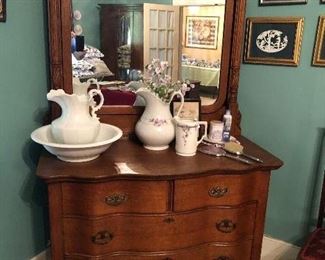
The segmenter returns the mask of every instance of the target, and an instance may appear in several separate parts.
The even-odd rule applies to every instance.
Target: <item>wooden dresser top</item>
[[[71,163],[61,161],[54,156],[46,152],[41,155],[36,174],[47,182],[68,181],[85,181],[90,182],[103,181],[107,179],[167,179],[184,178],[215,174],[243,174],[254,171],[268,171],[276,169],[282,166],[282,161],[244,137],[240,137],[239,140],[244,147],[247,154],[255,155],[263,160],[263,163],[256,163],[249,165],[230,159],[223,157],[216,157],[198,152],[195,156],[189,157],[185,157],[176,155],[173,143],[168,150],[160,151],[151,151],[143,148],[141,144],[126,139],[122,139],[113,144],[110,148],[96,159],[88,162],[80,163]]]

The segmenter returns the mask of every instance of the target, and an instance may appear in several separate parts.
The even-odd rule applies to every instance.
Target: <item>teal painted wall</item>
[[[134,1],[128,0],[90,0],[92,1],[86,0],[72,0],[73,6],[73,10],[78,10],[82,13],[82,18],[78,21],[74,20],[74,24],[80,24],[83,29],[83,34],[85,37],[85,43],[93,46],[100,49],[100,27],[99,8],[97,8],[97,4],[140,4],[145,2],[148,3],[173,4],[171,0],[132,0]]]
[[[16,260],[30,259],[47,247],[49,236],[48,232],[47,199],[46,186],[35,176],[37,164],[40,152],[40,146],[32,142],[30,138],[30,133],[41,125],[48,110],[48,103],[46,99],[46,95],[49,84],[46,7],[46,2],[39,0],[13,0],[7,2],[7,21],[0,24],[0,88],[2,92],[0,96],[0,111],[2,111],[0,119],[0,231],[0,259]]]
[[[1,113],[0,122],[0,246],[0,259],[17,260],[29,259],[44,249],[48,240],[45,205],[46,201],[46,187],[36,178],[35,174],[40,148],[30,140],[30,133],[42,124],[42,120],[48,108],[46,97],[49,76],[47,58],[47,36],[44,1],[26,0],[8,0],[7,5],[7,23],[0,23],[0,109]]]
[[[241,70],[239,96],[239,102],[242,115],[242,133],[283,160],[285,165],[272,175],[269,200],[266,219],[266,234],[292,243],[299,244],[315,222],[315,210],[318,206],[319,189],[325,163],[325,155],[323,142],[325,125],[325,68],[312,67],[311,63],[318,16],[325,13],[325,5],[320,5],[318,0],[309,0],[307,5],[274,6],[264,7],[258,7],[257,0],[247,0],[247,17],[268,16],[300,16],[305,17],[305,23],[300,63],[299,67],[291,67],[243,64]]]

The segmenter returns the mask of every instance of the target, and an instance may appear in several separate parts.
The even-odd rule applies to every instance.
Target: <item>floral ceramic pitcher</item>
[[[146,149],[155,150],[163,150],[168,148],[170,143],[175,137],[175,123],[171,114],[170,109],[170,103],[174,97],[174,96],[179,95],[181,98],[181,105],[176,115],[177,117],[182,108],[184,103],[184,97],[181,91],[175,91],[171,96],[169,102],[165,102],[152,93],[149,89],[145,88],[140,88],[136,93],[144,99],[146,103],[145,110],[140,119],[137,123],[135,128],[135,132],[137,136],[143,144]]]

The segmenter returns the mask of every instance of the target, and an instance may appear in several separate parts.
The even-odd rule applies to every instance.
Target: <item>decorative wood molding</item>
[[[234,123],[232,129],[232,135],[236,136],[240,135],[241,131],[240,123],[241,121],[241,114],[239,109],[237,97],[238,97],[239,80],[239,76],[241,60],[241,53],[242,45],[244,37],[244,25],[246,4],[246,0],[236,1],[235,6],[234,26],[234,31],[237,32],[233,35],[232,42],[232,50],[230,67],[229,80],[229,87],[228,91],[227,102],[232,114]]]

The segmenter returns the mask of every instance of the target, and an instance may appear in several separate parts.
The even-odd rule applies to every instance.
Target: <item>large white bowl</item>
[[[121,138],[122,134],[122,130],[117,127],[107,124],[100,123],[100,130],[95,142],[87,144],[68,144],[56,143],[53,138],[51,132],[50,125],[43,126],[33,131],[31,135],[32,140],[44,146],[46,150],[56,156],[61,160],[71,162],[82,162],[89,161],[95,159],[102,153],[109,148],[111,144]]]

